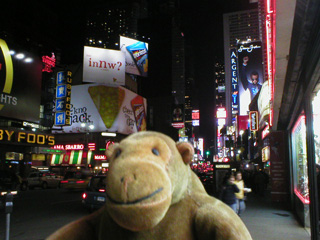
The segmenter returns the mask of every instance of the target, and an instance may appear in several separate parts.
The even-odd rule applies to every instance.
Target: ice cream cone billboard
[[[72,87],[71,110],[71,126],[62,126],[63,132],[69,133],[84,132],[88,131],[97,132],[105,131],[114,132],[118,132],[124,134],[130,134],[139,131],[144,131],[147,127],[146,116],[147,112],[146,110],[147,104],[146,99],[129,90],[122,87],[118,87],[101,84],[88,84],[84,85],[76,85]],[[95,127],[92,129],[88,128],[88,124]],[[82,126],[82,123],[86,123],[86,126]]]

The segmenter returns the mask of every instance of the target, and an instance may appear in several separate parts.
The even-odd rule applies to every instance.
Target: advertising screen
[[[113,50],[84,46],[83,71],[83,82],[89,82],[100,83],[118,86],[125,84],[125,56],[123,52],[117,50]]]
[[[240,115],[248,115],[249,105],[253,99],[260,90],[264,81],[263,69],[262,60],[262,53],[261,42],[252,42],[244,44],[238,44],[237,52],[238,52],[239,77],[240,78],[239,85],[239,95]]]
[[[120,37],[120,50],[125,53],[125,59],[126,63],[125,68],[125,72],[131,74],[140,76],[147,77],[148,73],[148,43],[143,42],[133,39],[121,36]]]
[[[39,122],[41,91],[42,67],[41,58],[36,56],[30,52],[20,49],[11,42],[7,42],[5,39],[0,39],[0,116],[23,120],[33,122]]]
[[[83,85],[76,85],[72,86],[71,95],[71,111],[70,109],[71,126],[62,126],[63,131],[56,131],[56,133],[60,133],[64,132],[68,133],[89,132],[100,132],[102,131],[117,132],[125,134],[130,134],[139,131],[146,130],[146,124],[147,104],[146,99],[122,87],[116,87],[99,84],[87,84]],[[93,126],[93,129],[89,128],[89,124]],[[82,126],[84,122],[87,126]]]

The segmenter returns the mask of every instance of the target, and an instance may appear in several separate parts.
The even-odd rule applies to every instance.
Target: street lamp
[[[89,159],[92,157],[88,157],[90,152],[90,156],[91,156],[92,151],[91,150],[89,146],[89,133],[91,129],[92,131],[95,127],[92,122],[83,122],[80,124],[83,129],[85,133],[85,148],[87,148],[87,163],[86,168],[87,168],[89,164]]]

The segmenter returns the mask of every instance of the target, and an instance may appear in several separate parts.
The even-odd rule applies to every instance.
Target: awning
[[[51,165],[60,165],[62,163],[64,156],[64,154],[53,154],[51,158]]]
[[[66,153],[64,154],[52,154],[51,161],[51,165],[60,165],[64,166],[75,165],[79,166],[81,165],[92,164],[93,160],[93,155],[94,157],[93,151],[89,150],[88,152],[84,152],[83,150],[73,150],[71,151],[66,151]]]

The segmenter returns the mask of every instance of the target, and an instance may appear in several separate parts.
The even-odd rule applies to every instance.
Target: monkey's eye
[[[121,153],[121,151],[122,150],[118,149],[115,154],[115,158],[119,157]]]
[[[158,150],[159,149],[153,148],[152,151],[153,154],[157,156],[161,155],[160,154]]]

